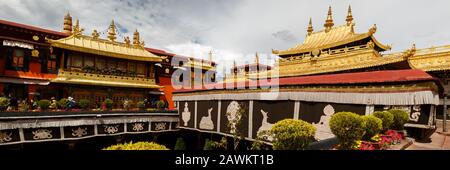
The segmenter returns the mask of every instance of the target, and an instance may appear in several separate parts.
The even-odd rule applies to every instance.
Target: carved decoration
[[[119,125],[103,125],[104,129],[104,132],[111,134],[117,133],[118,131],[118,129]]]
[[[9,133],[5,132],[1,132],[0,130],[0,143],[3,143],[8,142],[12,140],[12,132]]]
[[[155,131],[167,130],[166,129],[166,123],[164,122],[158,122],[160,123],[156,123],[155,126]]]
[[[133,129],[132,127],[133,131],[137,131],[138,132],[144,130],[144,124],[142,123],[134,123],[133,125]]]
[[[72,133],[70,134],[75,137],[81,137],[87,135],[87,128],[83,128],[79,127],[76,129],[71,129]]]
[[[45,139],[49,139],[53,138],[52,131],[47,129],[39,129],[32,132],[33,136],[34,134],[33,139],[36,140]]]

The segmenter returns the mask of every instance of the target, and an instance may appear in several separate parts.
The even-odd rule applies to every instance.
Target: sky
[[[106,31],[110,23],[114,18],[121,36],[128,36],[132,37],[134,30],[138,29],[147,47],[157,48],[182,55],[208,59],[208,52],[212,51],[214,61],[218,63],[219,75],[223,74],[223,69],[231,67],[234,60],[239,64],[253,63],[257,51],[263,63],[271,65],[277,57],[270,54],[272,49],[283,50],[303,42],[308,24],[311,17],[315,31],[322,30],[326,17],[328,6],[332,7],[335,26],[344,24],[348,6],[352,6],[356,32],[365,32],[376,23],[378,29],[375,36],[380,42],[393,46],[392,52],[407,50],[414,42],[418,48],[423,48],[450,44],[450,22],[445,21],[450,17],[450,1],[444,0],[427,1],[423,0],[279,0],[101,0],[0,0],[0,19],[61,31],[63,27],[63,17],[69,11],[74,20],[79,19],[81,27],[85,29],[84,34],[90,35],[93,29],[100,31]]]

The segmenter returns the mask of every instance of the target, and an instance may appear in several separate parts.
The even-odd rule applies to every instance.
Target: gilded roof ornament
[[[332,16],[332,11],[331,6],[329,6],[327,18],[324,25],[325,29],[325,32],[328,32],[334,25],[334,24]]]
[[[256,52],[255,57],[255,63],[258,64],[260,63],[258,52]]]
[[[69,12],[67,12],[68,13],[64,16],[64,20],[63,31],[66,33],[70,33],[68,34],[72,33],[72,17],[71,17]]]
[[[96,29],[94,29],[92,33],[93,34],[91,34],[94,39],[98,39],[100,35]]]
[[[208,54],[209,56],[209,60],[212,61],[212,50],[210,50]]]
[[[109,27],[108,32],[108,39],[113,42],[115,42],[116,38],[116,27],[114,21],[113,19]]]
[[[377,27],[375,23],[369,30],[369,34],[371,35],[376,33],[377,29]]]
[[[279,50],[276,50],[272,49],[272,53],[275,54],[279,54]]]
[[[314,30],[312,24],[312,18],[310,18],[308,27],[307,32],[308,32],[308,36],[312,34]]]
[[[73,29],[73,32],[72,32],[74,36],[81,36],[83,31],[85,30],[82,28],[81,29],[79,25],[79,21],[77,18],[76,23]]]
[[[126,46],[130,46],[131,45],[131,41],[129,37],[128,36],[124,38],[124,43],[125,41]]]
[[[348,14],[346,18],[347,26],[351,26],[353,23],[353,19],[351,7],[349,4],[348,10]]]
[[[133,44],[135,45],[139,45],[140,43],[140,34],[137,29],[136,29],[133,36]]]
[[[415,55],[416,51],[416,47],[415,43],[414,43],[411,48],[407,50],[404,52],[405,56],[405,57],[409,57]]]

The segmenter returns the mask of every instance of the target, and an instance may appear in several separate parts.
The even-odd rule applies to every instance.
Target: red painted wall
[[[163,90],[164,92],[164,96],[161,97],[162,100],[166,99],[169,104],[169,109],[174,109],[174,103],[172,98],[172,94],[174,90],[171,83],[171,78],[169,77],[159,77],[159,85],[164,86]]]

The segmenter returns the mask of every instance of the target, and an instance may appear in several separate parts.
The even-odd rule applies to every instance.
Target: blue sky
[[[80,19],[80,24],[85,30],[84,34],[90,34],[94,28],[100,31],[106,30],[112,19],[117,23],[122,35],[131,37],[134,30],[138,28],[148,47],[159,48],[179,54],[208,59],[207,53],[212,50],[214,55],[213,59],[220,64],[219,70],[232,65],[234,59],[239,64],[253,62],[255,52],[259,52],[263,62],[271,64],[275,57],[268,57],[272,49],[286,49],[304,41],[308,22],[311,16],[315,30],[321,30],[326,17],[328,6],[332,5],[335,25],[344,24],[348,5],[352,6],[357,32],[366,32],[373,24],[377,24],[378,29],[375,35],[382,43],[392,45],[394,51],[401,51],[410,47],[414,43],[420,48],[450,44],[450,23],[445,20],[450,17],[450,1],[440,0],[427,1],[423,0],[380,0],[376,1],[366,0],[341,0],[337,1],[327,0],[192,0],[106,0],[100,1],[90,0],[0,0],[0,19],[12,21],[62,31],[63,15],[69,11],[74,19]]]

